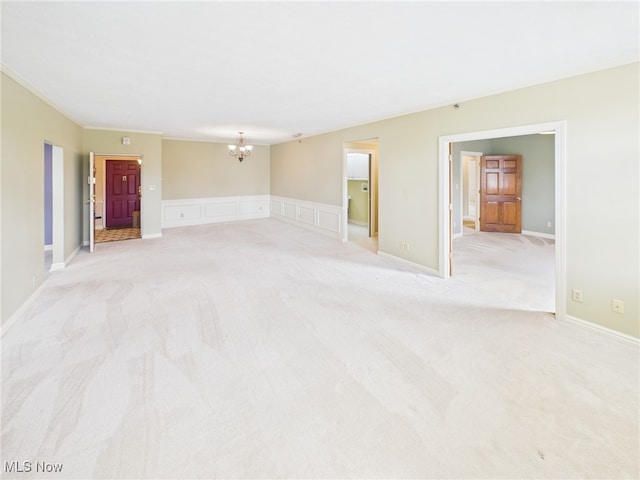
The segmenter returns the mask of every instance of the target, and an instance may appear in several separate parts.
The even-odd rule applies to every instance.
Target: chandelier
[[[241,163],[246,157],[250,156],[253,147],[250,145],[245,145],[243,136],[244,132],[240,131],[239,133],[240,137],[236,145],[228,145],[230,155],[238,158]]]

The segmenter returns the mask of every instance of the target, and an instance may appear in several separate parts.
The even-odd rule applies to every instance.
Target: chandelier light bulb
[[[236,145],[228,145],[230,155],[236,157],[241,162],[247,157],[251,155],[251,151],[253,147],[250,145],[245,145],[243,136],[244,132],[238,132],[240,136],[238,141]]]

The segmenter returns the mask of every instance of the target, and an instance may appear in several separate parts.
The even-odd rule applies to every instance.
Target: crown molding
[[[0,63],[0,71],[17,83],[46,104],[57,111],[64,116],[81,127],[84,128],[83,124],[72,115],[67,112],[57,104],[53,102],[14,72],[9,69],[4,65]]]
[[[133,129],[117,128],[113,128],[93,126],[84,126],[83,128],[86,130],[95,130],[110,131],[126,133],[136,133],[145,134],[162,135],[164,132],[157,131],[137,130]]]

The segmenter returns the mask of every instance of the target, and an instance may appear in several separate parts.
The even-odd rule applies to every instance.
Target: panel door
[[[137,161],[123,160],[106,160],[106,228],[132,227],[133,223],[133,212],[140,209],[139,189],[140,185],[140,166]]]
[[[491,232],[521,233],[521,209],[522,159],[520,155],[492,155],[481,157],[480,225],[480,230]]]

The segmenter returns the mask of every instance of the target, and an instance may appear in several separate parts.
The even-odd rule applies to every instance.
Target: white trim
[[[161,224],[162,228],[199,225],[232,221],[265,218],[269,217],[269,195],[249,195],[245,196],[217,197],[170,200],[161,201]],[[150,238],[145,235],[143,238]]]
[[[378,230],[378,222],[372,227],[372,213],[378,214],[378,202],[373,203],[378,195],[379,172],[377,155],[375,149],[359,148],[351,148],[343,147],[342,177],[342,186],[343,198],[341,231],[342,229],[342,242],[348,242],[348,222],[349,224],[348,213],[349,198],[348,189],[348,181],[353,179],[348,179],[348,172],[347,157],[349,153],[363,153],[369,155],[369,177],[368,181],[369,185],[367,213],[368,219],[366,225],[371,233],[372,230]],[[376,180],[374,183],[374,165],[376,170],[375,175]],[[352,220],[352,223],[359,225],[360,224]],[[352,144],[357,142],[345,142]],[[375,139],[376,143],[379,140]]]
[[[143,154],[131,153],[132,154],[124,153],[103,153],[91,152],[89,153],[93,153],[94,157],[100,156],[105,157],[137,157],[141,160],[143,160]]]
[[[75,118],[61,107],[48,98],[37,90],[31,85],[14,72],[10,70],[4,65],[0,65],[0,71],[4,72],[9,77],[32,94],[45,103],[82,128],[82,123]]]
[[[226,147],[230,143],[236,142],[238,138],[234,139],[226,139],[228,140],[220,139],[215,140],[213,139],[193,138],[177,137],[173,137],[163,136],[161,140],[176,141],[199,142],[224,145]],[[271,144],[265,144],[257,143],[251,140],[251,146],[262,146],[269,147]]]
[[[14,325],[17,320],[26,310],[41,293],[44,289],[51,277],[50,276],[46,276],[43,282],[36,289],[16,310],[0,327],[0,337],[4,336],[9,329]],[[65,267],[81,249],[79,245],[67,258],[64,262],[60,262],[55,264],[52,264],[49,271],[52,272],[58,270],[64,269]]]
[[[624,343],[636,347],[640,346],[640,338],[634,337],[630,335],[581,319],[566,314],[562,321],[570,324],[575,325],[593,332],[606,336],[610,338]]]
[[[47,277],[44,282],[40,284],[38,288],[28,297],[26,301],[21,304],[18,308],[0,327],[0,338],[4,336],[7,332],[15,323],[18,319],[34,301],[42,292],[46,285],[49,277]]]
[[[52,260],[52,267],[64,262],[64,256],[65,234],[64,236],[65,224],[64,218],[65,212],[65,197],[64,193],[65,189],[64,176],[64,148],[51,143],[52,149]]]
[[[270,198],[270,216],[282,220],[325,234],[340,240],[345,241],[344,227],[346,229],[345,208],[338,206],[271,195]]]
[[[146,234],[142,235],[142,239],[147,239],[160,238],[162,237],[162,233],[155,233],[151,234]]]
[[[368,222],[365,222],[357,220],[352,220],[348,221],[348,224],[352,224],[354,225],[366,227],[368,226]]]
[[[436,270],[410,261],[381,251],[377,251],[377,255],[382,257],[387,258],[399,263],[406,265],[433,275],[435,276],[439,276],[439,272]]]
[[[525,235],[543,238],[555,240],[555,236],[554,234],[550,234],[539,232],[524,230],[522,230],[520,234]]]
[[[50,266],[50,271],[54,271],[64,269],[71,261],[77,254],[81,249],[84,244],[84,242],[83,241],[83,245],[80,245],[74,249],[74,251],[62,262],[52,263],[51,268]]]
[[[156,131],[134,130],[119,128],[112,128],[92,126],[84,126],[83,129],[88,130],[97,130],[110,131],[126,133],[134,133],[147,134],[162,135],[163,132]]]
[[[439,227],[440,231],[438,242],[439,256],[438,275],[445,279],[450,277],[449,262],[449,202],[448,198],[449,190],[449,143],[535,134],[544,131],[555,131],[555,216],[556,220],[555,237],[556,242],[555,251],[555,281],[556,317],[563,319],[566,315],[566,233],[566,121],[555,121],[546,123],[518,126],[491,130],[439,136]]]
[[[474,221],[474,230],[479,231],[479,223],[480,197],[479,193],[481,158],[483,156],[483,152],[474,152],[462,150],[460,153],[460,211],[461,223],[460,228],[461,230],[459,236],[462,236],[464,232],[464,220],[466,219]],[[463,216],[464,208],[463,195],[464,191],[463,172],[463,156],[474,157],[477,159],[476,172],[476,186],[477,188],[475,192],[476,200],[476,210],[475,217]],[[453,238],[457,238],[455,235]]]

